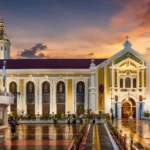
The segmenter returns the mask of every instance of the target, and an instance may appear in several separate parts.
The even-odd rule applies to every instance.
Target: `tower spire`
[[[10,59],[10,49],[11,43],[8,37],[5,32],[4,27],[4,22],[3,17],[0,16],[0,59]]]
[[[0,17],[0,33],[3,33],[4,31],[4,21],[3,17]]]

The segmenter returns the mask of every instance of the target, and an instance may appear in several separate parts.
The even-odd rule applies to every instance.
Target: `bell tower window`
[[[120,79],[120,88],[123,88],[123,79]]]
[[[133,81],[133,88],[136,88],[136,78],[134,78]]]
[[[130,78],[126,78],[125,81],[125,86],[126,88],[130,88],[131,87],[131,83]]]

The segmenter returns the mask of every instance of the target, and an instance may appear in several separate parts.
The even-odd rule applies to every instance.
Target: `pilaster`
[[[65,91],[65,112],[67,115],[68,107],[68,79],[65,79],[65,88],[66,86]]]
[[[105,65],[104,68],[104,109],[105,113],[108,113],[107,98],[107,93],[106,95],[107,91],[107,65]],[[110,109],[110,108],[109,107],[109,109]]]
[[[39,79],[37,78],[34,84],[35,90],[35,114],[38,114],[39,112]]]
[[[140,103],[138,102],[136,102],[136,118],[139,119],[140,117]]]
[[[85,99],[84,106],[84,110],[87,110],[88,108],[88,80],[86,80],[85,85]]]
[[[117,105],[118,115],[118,119],[121,119],[122,118],[121,114],[122,114],[121,106],[121,102],[118,102]]]
[[[74,96],[76,95],[75,92],[76,87],[75,86],[75,80],[76,79],[72,78],[72,114],[75,114],[75,109],[76,111],[75,107],[76,103],[75,102],[76,97]]]
[[[39,105],[38,110],[39,114],[42,114],[43,109],[42,111],[43,107],[42,106],[42,82],[43,84],[42,80],[39,80],[40,85],[39,86],[39,96],[38,97],[39,101]]]
[[[142,70],[142,88],[144,88],[144,70]]]
[[[56,103],[56,81],[54,77],[52,80],[52,113],[53,111],[55,115],[57,111],[56,108],[57,110],[56,106],[57,108]]]
[[[96,111],[95,105],[96,101],[95,102],[96,97],[96,93],[95,89],[96,91],[95,84],[95,72],[91,72],[90,77],[90,104],[89,108],[94,112]]]

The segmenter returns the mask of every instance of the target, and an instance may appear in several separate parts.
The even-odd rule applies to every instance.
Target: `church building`
[[[4,59],[6,62],[6,86],[7,90],[14,94],[15,97],[14,104],[9,105],[8,109],[8,113],[15,111],[21,112],[22,110],[26,114],[40,114],[65,113],[69,112],[74,114],[76,113],[83,114],[87,109],[91,109],[95,113],[99,113],[99,111],[107,113],[113,113],[116,118],[127,118],[127,112],[132,110],[134,118],[140,118],[143,116],[143,112],[150,109],[150,60],[149,60],[132,48],[132,45],[128,39],[125,41],[123,49],[109,58],[105,59],[67,59],[10,59],[10,51],[11,43],[5,32],[3,19],[0,22],[0,68],[4,67],[3,66]],[[1,77],[0,84],[1,88],[3,85],[3,81]],[[2,68],[1,72],[2,75]]]

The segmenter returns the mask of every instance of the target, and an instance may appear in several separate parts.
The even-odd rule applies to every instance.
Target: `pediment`
[[[127,52],[121,56],[117,58],[113,61],[113,64],[118,64],[123,61],[127,59],[130,59],[134,61],[139,64],[142,64],[142,60],[130,52],[129,51]]]
[[[127,40],[124,45],[124,49],[123,49],[106,60],[102,63],[97,66],[97,68],[99,68],[109,64],[111,66],[109,67],[116,66],[118,64],[119,64],[125,60],[130,59],[133,61],[133,64],[139,64],[135,66],[144,67],[144,69],[146,65],[149,60],[135,50],[131,48],[131,46],[132,44]],[[123,63],[122,66],[123,68]],[[134,65],[133,66],[134,68]]]
[[[128,59],[117,66],[119,66],[119,67],[123,69],[124,68],[128,68],[133,69],[137,68],[138,65],[130,60]]]

